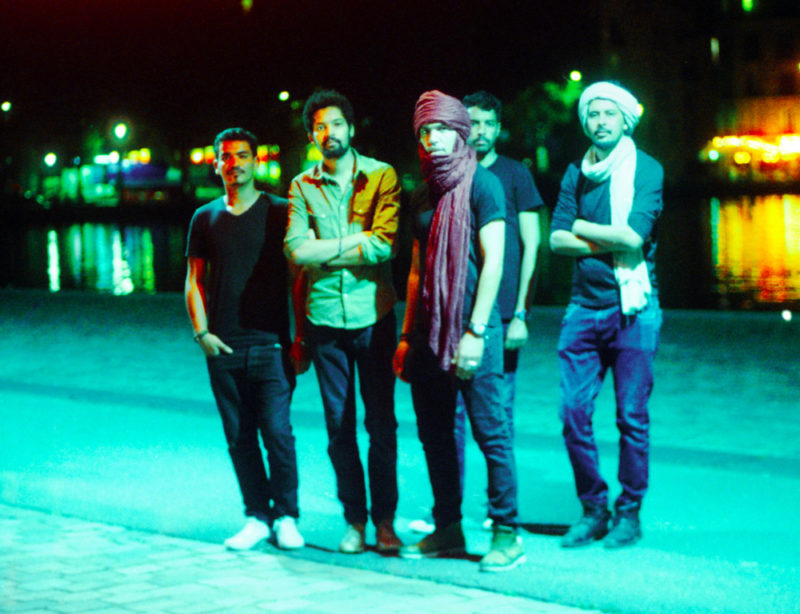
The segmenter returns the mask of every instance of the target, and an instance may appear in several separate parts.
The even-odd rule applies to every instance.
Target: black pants
[[[235,349],[234,353],[208,357],[207,361],[211,385],[222,421],[230,455],[245,505],[245,514],[267,521],[286,515],[297,518],[299,514],[297,500],[298,478],[294,437],[290,421],[290,402],[295,382],[293,370],[279,343]],[[265,468],[258,438],[260,432],[266,450],[269,468],[269,476]]]

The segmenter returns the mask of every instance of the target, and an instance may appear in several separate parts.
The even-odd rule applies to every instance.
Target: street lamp
[[[10,101],[6,100],[7,101],[3,101],[0,105],[0,110],[4,113],[9,113],[12,107],[12,103]]]
[[[45,165],[51,168],[56,164],[57,160],[57,155],[52,152],[48,152],[44,157],[44,161]]]
[[[119,143],[121,151],[118,158],[117,165],[117,171],[116,186],[118,194],[118,205],[123,205],[124,182],[123,177],[123,163],[126,156],[124,146],[129,135],[129,128],[126,122],[119,121],[112,128],[112,134]]]

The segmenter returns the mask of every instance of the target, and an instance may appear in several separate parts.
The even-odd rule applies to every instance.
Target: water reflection
[[[800,301],[800,195],[767,195],[740,197],[722,200],[712,197],[710,204],[710,216],[712,257],[716,280],[716,291],[723,306],[751,307],[758,304],[771,305]]]
[[[183,251],[184,229],[177,227],[118,226],[107,224],[83,223],[57,228],[32,228],[27,230],[25,244],[28,254],[28,266],[36,270],[40,261],[46,274],[46,285],[53,293],[65,289],[90,289],[122,296],[135,292],[153,293],[166,290],[177,290],[184,265]],[[41,286],[41,275],[34,275],[32,279],[26,278],[21,285]]]

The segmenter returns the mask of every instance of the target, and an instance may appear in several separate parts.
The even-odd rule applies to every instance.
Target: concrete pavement
[[[797,611],[800,533],[796,519],[800,495],[800,415],[797,411],[799,324],[770,313],[667,312],[651,414],[653,420],[651,486],[642,515],[645,537],[638,547],[610,554],[597,546],[575,552],[561,550],[554,534],[576,519],[579,512],[557,421],[558,391],[554,350],[561,308],[537,308],[531,322],[532,337],[523,355],[518,392],[516,453],[520,485],[520,513],[529,563],[505,574],[478,574],[476,560],[488,549],[489,535],[479,528],[485,511],[485,468],[475,445],[468,447],[465,521],[470,557],[410,562],[372,552],[353,558],[334,552],[343,528],[329,461],[318,393],[313,373],[300,379],[293,407],[301,482],[301,528],[310,546],[288,556],[268,547],[260,556],[347,567],[354,574],[379,571],[391,581],[403,577],[524,597],[532,609],[542,601],[607,612],[789,613]],[[61,515],[162,535],[198,540],[224,556],[219,543],[241,523],[240,503],[202,362],[190,338],[180,296],[127,297],[0,291],[0,496],[5,505],[49,512],[57,523]],[[397,384],[400,502],[396,527],[405,541],[419,538],[408,530],[408,522],[427,513],[431,496],[406,385]],[[616,447],[611,388],[608,381],[599,401],[596,422],[604,471],[613,485]],[[1,560],[4,584],[10,568]]]

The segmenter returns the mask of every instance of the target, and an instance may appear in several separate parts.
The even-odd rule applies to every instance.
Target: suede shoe
[[[605,508],[585,508],[583,515],[577,523],[570,527],[568,531],[561,539],[561,546],[565,548],[579,547],[587,545],[606,536],[608,532],[608,526],[611,516],[609,511]]]
[[[466,550],[466,544],[460,520],[441,529],[437,529],[416,544],[403,546],[398,553],[403,558],[410,559],[431,558],[446,555],[464,554]]]
[[[365,525],[358,523],[349,525],[338,547],[339,552],[347,554],[359,554],[365,552]]]
[[[494,524],[492,528],[493,536],[490,550],[481,560],[479,566],[481,572],[494,572],[510,570],[525,562],[526,558],[522,541],[515,528],[507,526]]]
[[[633,545],[641,539],[642,533],[637,511],[617,512],[614,520],[613,527],[603,542],[604,547],[608,549],[615,549]]]
[[[401,541],[394,530],[392,517],[379,522],[376,528],[376,548],[379,553],[389,553],[398,551],[403,545]]]

